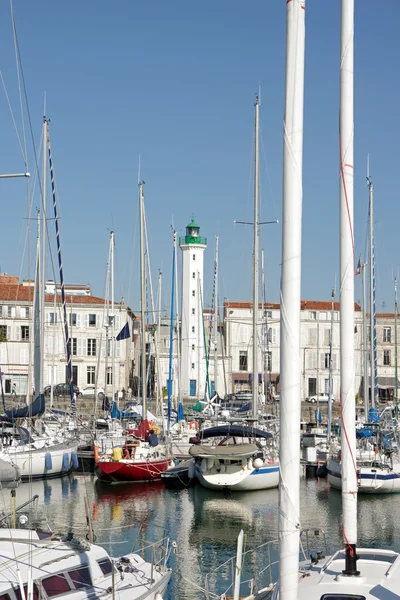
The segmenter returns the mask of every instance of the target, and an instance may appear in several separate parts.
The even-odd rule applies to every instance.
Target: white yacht
[[[109,600],[116,598],[120,600],[161,600],[172,572],[166,566],[163,558],[158,562],[147,562],[138,554],[130,553],[114,559],[100,546],[90,543],[84,538],[39,532],[27,529],[0,529],[0,596],[5,600],[19,600],[27,598],[34,600],[66,595],[75,600],[84,600],[91,597]]]

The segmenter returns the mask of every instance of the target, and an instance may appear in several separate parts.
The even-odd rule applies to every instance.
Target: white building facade
[[[71,344],[72,365],[74,382],[81,388],[91,385],[106,388],[110,395],[113,389],[112,378],[114,372],[114,390],[128,389],[133,379],[134,359],[134,351],[132,338],[134,314],[124,303],[115,303],[113,325],[108,327],[109,341],[106,345],[106,324],[109,320],[103,299],[90,295],[72,291],[66,286],[67,319]],[[15,382],[17,395],[30,394],[32,390],[28,390],[29,373],[32,369],[33,343],[33,282],[19,283],[18,277],[0,276],[0,361],[4,393],[9,394]],[[67,363],[63,309],[60,296],[54,297],[54,293],[45,295],[44,359],[44,386],[64,383],[68,380]],[[115,342],[114,362],[113,359],[112,342],[127,322],[130,333],[128,338]]]

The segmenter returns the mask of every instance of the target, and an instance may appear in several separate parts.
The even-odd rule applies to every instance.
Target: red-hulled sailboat
[[[142,420],[138,429],[128,432],[123,446],[111,449],[102,456],[96,459],[96,475],[101,481],[116,482],[143,482],[160,480],[162,472],[170,466],[172,457],[170,443],[159,440],[157,428],[148,421],[147,416],[146,398],[147,394],[146,351],[145,328],[145,286],[146,282],[145,271],[144,212],[143,183],[139,182],[140,229],[141,295],[141,353],[142,357],[141,366],[142,396]]]

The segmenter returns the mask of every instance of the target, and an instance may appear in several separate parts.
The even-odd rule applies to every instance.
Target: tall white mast
[[[259,281],[258,262],[258,225],[259,197],[259,98],[256,94],[255,105],[255,166],[254,189],[254,212],[253,235],[253,326],[253,374],[252,397],[253,417],[257,417],[258,407],[258,337],[257,333],[258,317],[258,285]]]
[[[218,301],[218,259],[219,241],[219,237],[217,234],[216,238],[215,261],[214,284],[215,291],[214,304],[214,391],[218,393],[218,317],[218,308],[219,310]]]
[[[45,116],[44,118],[43,123],[43,171],[42,194],[42,238],[41,279],[42,286],[41,307],[41,326],[40,330],[41,342],[41,348],[44,349],[45,319],[45,304],[46,282],[46,249],[47,229],[46,225],[47,211],[47,152],[48,130],[48,124]],[[44,361],[41,359],[40,372],[40,379],[42,388],[44,384]],[[43,389],[37,390],[35,388],[35,394],[37,395],[42,393]]]
[[[278,523],[280,572],[279,577],[279,592],[280,600],[297,600],[298,582],[300,503],[300,437],[301,391],[300,326],[301,266],[302,200],[303,120],[304,84],[305,12],[305,0],[291,0],[287,2],[286,88],[284,126],[283,185],[283,206],[281,288],[280,371],[280,452],[279,519]]]
[[[354,0],[341,0],[341,48],[340,71],[340,130],[339,134],[340,152],[340,345],[341,349],[340,356],[340,393],[342,416],[341,444],[342,454],[342,486],[343,534],[346,548],[345,575],[356,575],[357,511],[357,474],[355,461],[356,451],[355,418],[355,390],[354,307],[354,239],[353,216],[354,190],[354,91]]]
[[[116,376],[115,361],[115,314],[114,291],[114,248],[115,242],[114,237],[114,233],[112,230],[110,233],[110,250],[111,284],[111,334],[110,338],[111,344],[111,352],[112,366],[111,370],[112,374],[112,402],[116,402],[115,391]]]
[[[370,256],[369,254],[370,263],[369,267],[370,273],[370,339],[371,380],[371,406],[375,408],[376,400],[377,402],[376,391],[376,369],[376,351],[375,302],[375,292],[374,255],[374,232],[373,221],[374,217],[373,198],[373,184],[369,174],[369,163],[368,168],[367,179],[369,191],[369,222],[370,244]]]
[[[366,281],[365,270],[366,264],[362,261],[360,256],[360,260],[362,279],[362,285],[363,307],[362,315],[363,317],[363,374],[364,372],[363,381],[364,409],[364,417],[366,423],[368,419],[369,402],[368,385],[368,357],[367,314],[366,291]]]
[[[146,340],[145,335],[146,331],[145,314],[145,267],[144,216],[143,182],[139,182],[139,198],[140,220],[140,272],[141,294],[141,371],[142,393],[142,416],[143,420],[147,419],[147,383],[146,360]]]

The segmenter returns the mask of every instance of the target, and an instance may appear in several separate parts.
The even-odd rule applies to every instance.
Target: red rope
[[[350,554],[350,556],[353,556],[354,554],[354,550],[350,544],[349,543],[347,537],[345,533],[344,528],[342,528],[342,532],[346,545],[345,550],[349,550]]]

